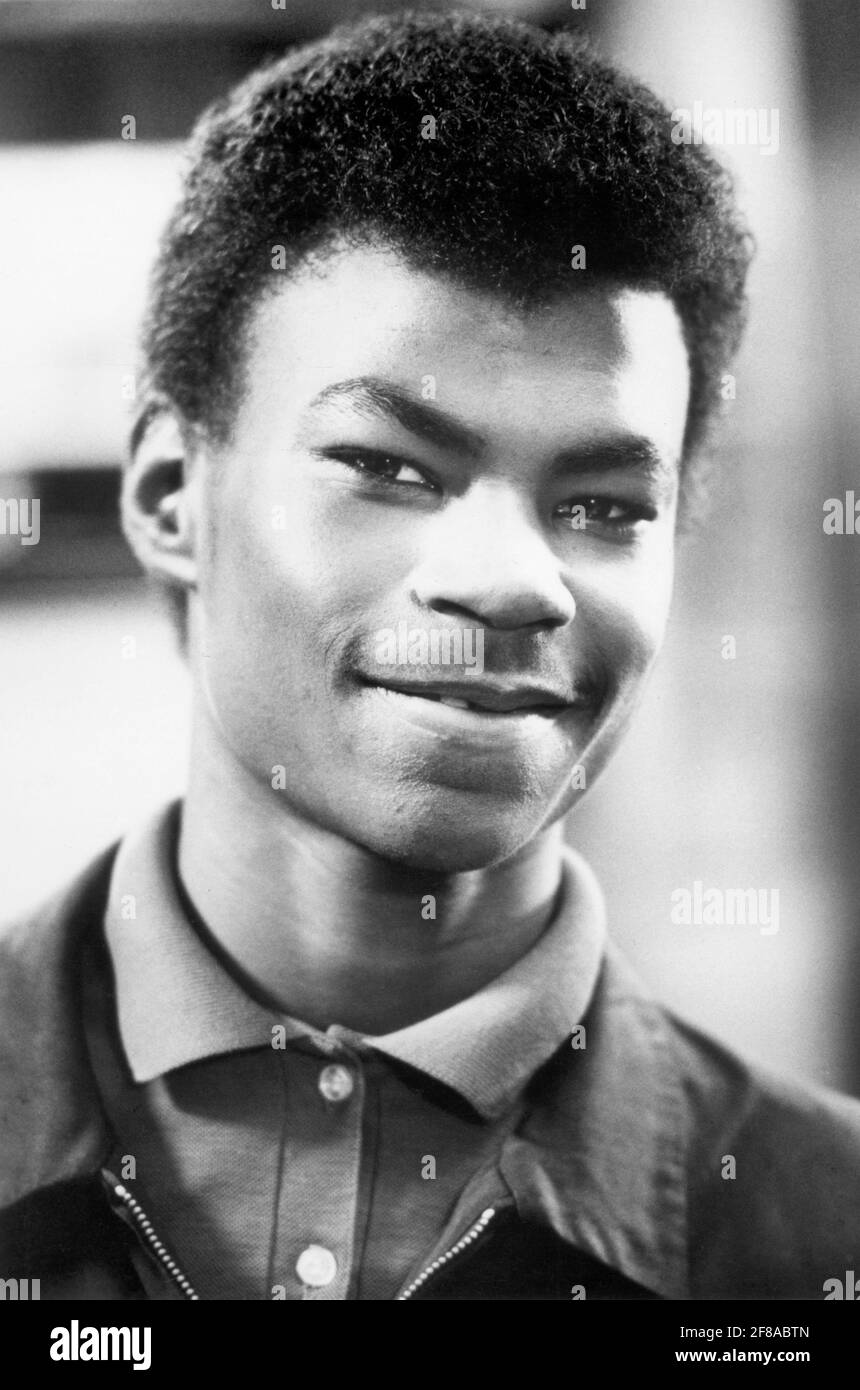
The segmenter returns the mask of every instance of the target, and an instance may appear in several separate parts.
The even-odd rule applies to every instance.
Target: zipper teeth
[[[199,1296],[158,1237],[149,1219],[140,1204],[123,1184],[115,1184],[114,1191],[130,1211],[148,1244],[164,1268],[189,1301],[199,1301]],[[472,1244],[486,1229],[497,1213],[493,1207],[486,1209],[463,1236],[454,1245],[419,1274],[398,1297],[396,1301],[408,1301],[431,1278]]]
[[[156,1234],[152,1224],[140,1204],[122,1184],[114,1184],[114,1191],[130,1211],[136,1223],[156,1257],[189,1301],[200,1301],[199,1296],[191,1285]]]
[[[414,1293],[442,1268],[461,1253],[480,1236],[493,1219],[496,1213],[494,1208],[487,1208],[455,1245],[435,1260],[411,1282],[395,1301],[405,1301],[411,1299]]]

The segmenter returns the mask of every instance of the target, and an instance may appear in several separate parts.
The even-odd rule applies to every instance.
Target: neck
[[[561,825],[552,828],[500,866],[444,876],[393,864],[291,812],[284,792],[274,792],[232,759],[205,721],[197,721],[179,844],[179,875],[192,907],[234,971],[252,993],[275,1008],[321,1029],[335,1023],[376,1037],[431,1016],[476,992],[523,956],[539,938],[553,914],[561,877]]]

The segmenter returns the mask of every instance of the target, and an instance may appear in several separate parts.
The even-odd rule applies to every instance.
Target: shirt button
[[[348,1069],[341,1065],[333,1064],[324,1068],[319,1075],[318,1084],[319,1091],[326,1100],[336,1102],[344,1101],[349,1098],[353,1091],[354,1085],[353,1077]]]
[[[310,1245],[300,1255],[296,1264],[296,1271],[300,1280],[304,1285],[316,1288],[325,1287],[333,1281],[337,1272],[337,1263],[331,1251],[318,1245]]]

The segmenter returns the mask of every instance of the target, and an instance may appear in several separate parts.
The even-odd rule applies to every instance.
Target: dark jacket
[[[524,1121],[505,1142],[498,1166],[469,1182],[453,1226],[436,1250],[422,1251],[400,1296],[430,1300],[711,1299],[824,1299],[824,1284],[860,1267],[860,1102],[759,1074],[651,1001],[617,952],[610,950],[587,1018],[585,1049],[564,1046],[533,1079]],[[0,938],[0,1279],[39,1279],[41,1298],[188,1299],[194,1293],[131,1194],[103,1168],[113,1143],[90,1064],[83,1024],[84,993],[113,988],[102,927],[113,849],[46,906],[6,929]]]

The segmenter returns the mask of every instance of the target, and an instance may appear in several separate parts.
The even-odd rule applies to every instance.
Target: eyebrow
[[[553,458],[553,472],[560,474],[573,473],[594,473],[599,474],[631,469],[651,480],[658,481],[671,479],[680,464],[678,460],[665,457],[648,438],[632,434],[623,433],[591,441],[562,451]]]
[[[488,451],[488,441],[484,436],[448,413],[417,398],[392,382],[377,377],[359,377],[331,384],[320,391],[309,404],[313,409],[331,401],[346,400],[364,413],[394,421],[410,433],[435,447],[472,459],[481,458]],[[604,473],[633,468],[651,478],[665,478],[673,473],[673,465],[648,438],[630,433],[623,432],[603,438],[589,440],[561,451],[553,457],[553,473]]]
[[[443,411],[420,400],[393,383],[374,377],[360,377],[333,384],[323,389],[310,403],[313,408],[332,400],[346,398],[361,411],[396,422],[413,435],[438,448],[475,459],[483,455],[487,448],[487,440],[477,432]]]

